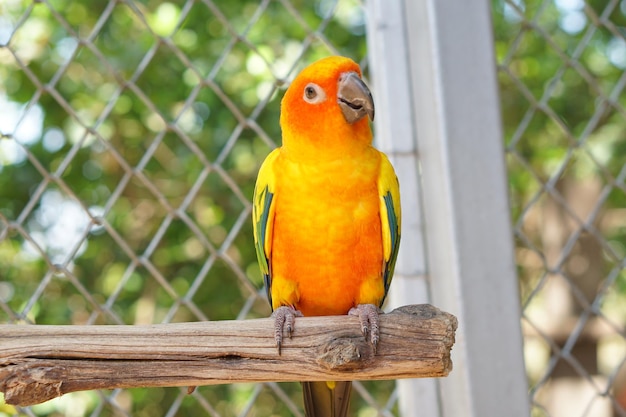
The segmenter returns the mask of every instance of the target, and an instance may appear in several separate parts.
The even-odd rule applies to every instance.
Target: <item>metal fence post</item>
[[[435,305],[457,315],[460,322],[453,359],[455,368],[450,377],[440,380],[443,415],[447,417],[527,417],[529,413],[526,378],[523,363],[519,308],[501,131],[490,15],[489,2],[408,0],[403,3],[404,25],[410,69],[405,87],[411,96],[413,115],[405,121],[416,125],[423,203],[423,215],[431,300]],[[382,40],[385,56],[372,57],[373,71],[402,79],[405,69],[389,58],[397,46]],[[399,94],[377,113],[388,111],[394,117],[406,108]],[[379,16],[372,16],[370,35],[381,32],[389,22],[381,21]],[[393,2],[384,4],[386,8],[401,7]],[[377,8],[372,4],[369,10],[384,11],[382,4]],[[402,150],[405,134],[397,145]],[[369,48],[376,55],[377,48]],[[405,236],[411,232],[405,228]]]
[[[411,75],[408,58],[407,40],[404,16],[404,6],[402,0],[374,0],[366,2],[368,22],[367,27],[368,55],[376,105],[375,135],[377,147],[388,155],[394,166],[400,181],[403,216],[402,240],[394,277],[389,296],[389,308],[410,304],[430,302],[426,269],[426,257],[424,247],[424,231],[421,198],[421,187],[418,174],[419,164],[417,152],[416,130],[411,97]],[[436,379],[397,380],[399,406],[402,417],[415,417],[419,416],[439,417],[441,413],[438,395],[439,385]]]

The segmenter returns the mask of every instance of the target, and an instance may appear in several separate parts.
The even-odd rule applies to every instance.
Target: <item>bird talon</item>
[[[373,347],[374,352],[375,354],[380,337],[379,326],[379,315],[380,311],[374,304],[360,304],[350,310],[348,314],[356,316],[359,318],[361,326],[361,331],[367,341],[369,336],[369,340]]]
[[[287,337],[291,339],[294,327],[295,317],[302,317],[302,313],[291,306],[281,306],[275,310],[272,314],[275,320],[274,327],[274,336],[278,353],[280,356],[283,338],[283,332],[286,331]]]

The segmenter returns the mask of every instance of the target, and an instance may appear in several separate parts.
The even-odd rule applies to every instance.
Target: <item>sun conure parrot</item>
[[[391,282],[400,239],[400,206],[399,185],[393,168],[386,156],[372,147],[372,134],[368,119],[374,119],[374,105],[370,91],[361,79],[361,70],[355,62],[345,57],[334,56],[317,61],[303,70],[290,85],[281,101],[282,146],[268,155],[259,172],[253,200],[253,222],[256,251],[275,320],[275,339],[280,353],[284,327],[290,337],[296,316],[359,315],[362,332],[376,348],[379,339],[378,314]],[[307,417],[338,417],[347,415],[352,382],[303,382],[305,409]]]

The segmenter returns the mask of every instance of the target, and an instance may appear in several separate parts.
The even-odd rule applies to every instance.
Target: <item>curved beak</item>
[[[339,106],[345,119],[348,123],[352,124],[360,120],[367,115],[372,121],[374,118],[374,104],[371,92],[356,72],[347,72],[340,75],[338,86],[338,92],[337,97]]]

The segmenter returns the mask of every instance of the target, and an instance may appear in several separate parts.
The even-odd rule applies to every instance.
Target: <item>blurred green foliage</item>
[[[249,202],[259,164],[279,139],[279,102],[285,84],[304,64],[331,53],[341,53],[364,63],[366,52],[364,12],[357,0],[189,1],[50,0],[46,2],[5,0],[0,5],[0,249],[0,322],[62,324],[152,323],[165,321],[214,320],[267,316],[270,310],[259,291],[261,283],[252,245]],[[626,253],[626,227],[620,219],[625,215],[624,158],[626,151],[625,95],[621,87],[626,67],[626,2],[622,1],[604,20],[614,26],[597,23],[607,4],[605,0],[574,1],[492,0],[496,50],[514,222],[523,222],[545,181],[594,177],[610,188],[601,210],[609,220],[601,231],[617,253]],[[271,386],[241,385],[202,387],[191,397],[176,389],[140,389],[109,393],[77,393],[31,408],[36,415],[166,415],[239,415],[255,397],[250,416],[293,415]],[[536,267],[519,262],[524,298],[541,275]],[[386,404],[394,382],[365,384],[379,404]],[[377,414],[354,394],[353,408],[362,417]],[[298,384],[280,385],[295,404],[301,404]],[[615,284],[620,294],[626,293],[626,276],[622,270]],[[541,248],[540,237],[528,230],[531,243]],[[12,408],[0,403],[0,416],[13,414]],[[563,168],[562,161],[571,151],[573,158]],[[607,271],[616,261],[607,256]]]
[[[532,210],[542,210],[551,198],[542,186],[549,182],[562,189],[564,184],[593,181],[608,192],[605,200],[600,202],[594,224],[615,253],[606,255],[606,273],[617,266],[626,254],[626,226],[625,221],[626,193],[624,164],[626,152],[626,95],[624,91],[624,72],[626,68],[626,1],[610,3],[601,0],[510,1],[506,2],[493,0],[496,59],[500,67],[499,78],[503,123],[506,145],[513,219],[529,241],[518,241],[518,248],[539,252],[544,251],[541,235],[536,229],[542,217]],[[533,256],[533,262],[519,264],[524,301],[546,269],[536,267],[542,261]],[[613,288],[626,293],[626,273],[622,270]]]
[[[211,254],[215,259],[192,300],[209,319],[235,318],[249,295],[238,283],[242,272],[250,273],[255,285],[260,282],[250,241],[249,202],[260,160],[279,142],[279,100],[284,82],[306,63],[335,51],[361,60],[365,54],[364,24],[359,6],[353,1],[342,1],[328,23],[324,19],[334,2],[291,2],[295,15],[279,2],[272,2],[259,14],[257,1],[232,1],[210,7],[200,2],[167,2],[153,1],[122,3],[100,0],[88,3],[58,0],[48,4],[14,1],[3,4],[3,35],[8,44],[1,49],[0,76],[3,80],[2,101],[18,109],[6,115],[1,169],[0,206],[3,230],[7,230],[8,222],[18,220],[24,231],[8,229],[8,238],[1,241],[3,281],[16,284],[6,305],[18,316],[53,263],[71,267],[71,273],[100,303],[114,295],[112,307],[122,322],[135,323],[135,307],[145,296],[156,302],[153,321],[159,322],[176,297],[184,296]],[[29,311],[30,321],[60,323],[69,315],[48,310],[68,307],[55,302],[76,292],[70,279],[61,272],[48,279],[42,296]],[[89,238],[72,259],[72,245],[80,244],[83,236],[69,236],[69,248],[57,248],[55,230],[67,207],[79,211],[79,231]],[[175,291],[167,293],[138,259],[145,254]],[[117,322],[87,302],[83,308],[99,323]],[[20,134],[21,127],[38,123],[36,138]],[[200,319],[181,307],[177,320]],[[326,45],[314,32],[324,20],[323,36],[332,42]],[[260,307],[249,314],[266,316],[268,309]],[[32,236],[41,249],[34,249],[24,236]],[[89,218],[103,216],[106,228]],[[182,206],[185,216],[181,219],[176,211]],[[44,115],[33,118],[34,108]],[[4,321],[16,319],[5,315]]]
[[[626,341],[620,331],[585,338],[571,323],[591,328],[598,323],[609,323],[616,330],[626,325],[626,271],[623,266],[626,255],[626,100],[626,1],[607,2],[603,0],[492,1],[496,54],[513,219],[516,236],[516,251],[522,301],[527,366],[533,417],[557,415],[556,407],[563,407],[564,397],[557,394],[557,383],[592,377],[606,381],[616,415],[624,414],[617,404],[623,393],[618,390],[623,380],[618,374],[622,359]],[[571,374],[559,348],[566,343],[567,354],[581,365]],[[585,402],[572,393],[571,400]]]

